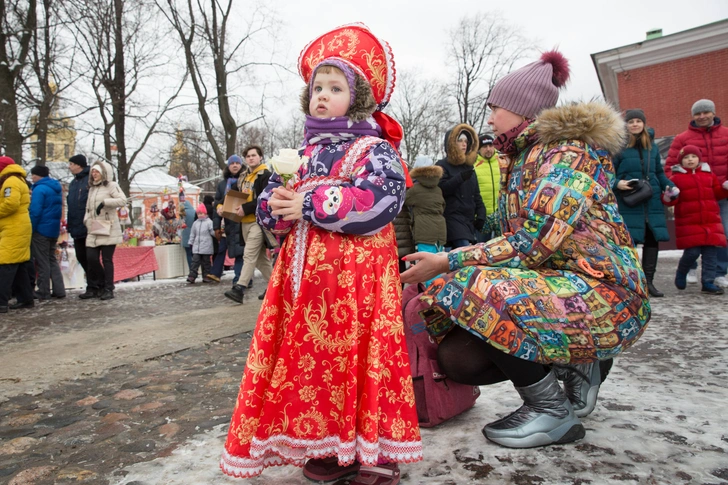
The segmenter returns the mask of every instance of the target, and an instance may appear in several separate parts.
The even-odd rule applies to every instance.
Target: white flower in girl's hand
[[[285,185],[298,171],[303,164],[307,163],[309,157],[306,156],[300,157],[297,149],[280,149],[278,155],[269,160],[274,171],[279,174]]]

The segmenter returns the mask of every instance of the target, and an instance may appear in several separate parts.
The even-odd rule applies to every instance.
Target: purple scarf
[[[352,140],[364,136],[374,136],[381,137],[382,131],[380,127],[375,120],[371,117],[359,122],[353,122],[346,116],[327,118],[318,118],[306,115],[305,128],[304,144],[329,144],[347,140]]]
[[[527,119],[520,124],[506,132],[498,136],[493,143],[495,147],[498,151],[509,155],[513,155],[517,153],[518,149],[515,144],[516,138],[535,120],[531,119]]]

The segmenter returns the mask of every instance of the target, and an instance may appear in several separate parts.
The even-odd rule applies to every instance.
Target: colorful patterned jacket
[[[577,272],[625,287],[646,298],[645,279],[631,238],[619,213],[613,192],[614,172],[609,154],[617,152],[624,144],[626,133],[624,122],[618,113],[606,104],[592,102],[567,105],[546,110],[515,140],[519,152],[501,167],[502,182],[499,206],[502,236],[473,247],[450,252],[450,270],[470,265],[478,265],[536,269],[540,267]]]
[[[371,235],[377,233],[394,219],[401,210],[405,193],[405,179],[400,156],[388,142],[382,140],[363,153],[354,167],[352,177],[339,185],[323,184],[310,191],[304,193],[303,219],[329,231],[360,235]],[[298,172],[299,184],[315,177],[327,177],[339,166],[347,149],[353,144],[354,139],[327,144],[307,145],[298,152],[311,158]],[[277,235],[285,235],[290,231],[295,221],[285,221],[280,217],[271,215],[268,203],[274,188],[282,185],[278,173],[272,173],[267,187],[259,197],[257,215],[259,223]]]

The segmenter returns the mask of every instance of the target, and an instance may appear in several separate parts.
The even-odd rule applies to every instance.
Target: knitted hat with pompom
[[[540,59],[506,75],[497,82],[490,93],[487,104],[502,108],[527,118],[534,118],[544,109],[554,107],[558,101],[559,89],[565,85],[569,78],[569,62],[560,52],[553,50],[542,54]]]

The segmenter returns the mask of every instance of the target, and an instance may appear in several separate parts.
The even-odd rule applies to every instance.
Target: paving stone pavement
[[[497,449],[494,456],[478,430],[486,421],[517,406],[517,395],[504,385],[480,399],[474,410],[433,430],[425,430],[426,461],[406,470],[402,483],[504,483],[545,485],[551,483],[589,484],[612,483],[728,484],[728,438],[725,379],[728,375],[728,330],[728,297],[701,295],[696,284],[679,293],[671,283],[677,260],[660,260],[657,284],[668,296],[653,300],[654,316],[646,338],[619,361],[604,388],[599,410],[587,426],[587,440],[572,446],[549,447],[535,451]],[[233,409],[251,335],[245,331],[170,353],[108,369],[100,375],[59,381],[38,394],[17,394],[0,403],[0,485],[105,484],[149,485],[165,483],[236,483],[222,478],[216,468],[222,436]],[[176,310],[181,321],[186,318],[187,309],[202,309],[221,304],[221,287],[195,286],[174,282],[119,290],[119,297],[108,304],[81,302],[72,297],[24,313],[12,313],[0,323],[0,344],[30,340],[49,333],[79,332],[100,326],[113,327],[119,312],[142,319]],[[209,459],[204,462],[204,475],[198,470],[186,480],[184,474],[193,464],[178,465],[181,450],[202,442]],[[300,472],[281,469],[242,484],[304,484]],[[147,466],[171,468],[184,476],[173,480],[145,472]],[[259,311],[259,301],[254,297],[238,308],[247,314]],[[631,386],[626,394],[619,394],[622,382]],[[710,333],[714,325],[722,325],[720,333]],[[664,396],[655,397],[655,390],[665,388]],[[609,430],[622,433],[616,442]],[[199,437],[214,436],[212,443]],[[711,335],[718,339],[706,346]],[[553,469],[563,468],[561,475]]]

